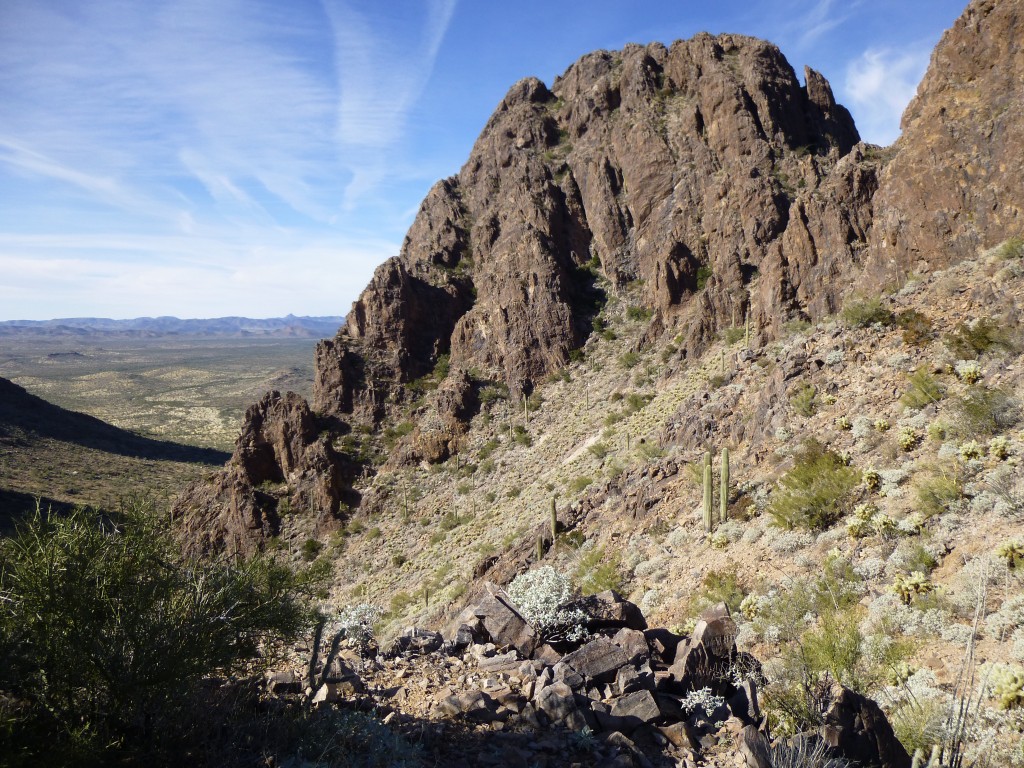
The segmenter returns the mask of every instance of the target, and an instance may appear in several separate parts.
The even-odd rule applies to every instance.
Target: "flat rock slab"
[[[588,643],[577,650],[563,657],[562,662],[589,680],[600,683],[609,683],[615,680],[618,669],[629,663],[629,659],[626,653],[621,647],[605,637],[598,637]]]
[[[523,618],[507,595],[493,584],[487,584],[489,595],[474,607],[474,613],[480,620],[486,632],[494,643],[500,646],[514,647],[523,658],[529,658],[541,640],[532,626]]]
[[[615,700],[612,706],[611,714],[616,717],[626,718],[631,720],[635,719],[637,723],[648,723],[657,719],[662,715],[656,700],[650,691],[640,690],[623,696]]]

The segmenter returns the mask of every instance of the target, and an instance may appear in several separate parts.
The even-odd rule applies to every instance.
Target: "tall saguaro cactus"
[[[719,522],[725,522],[728,518],[729,472],[729,452],[727,447],[723,447],[721,457],[720,488],[720,497],[719,502],[720,506],[719,517]]]
[[[712,498],[712,482],[711,459],[711,454],[705,454],[705,529],[710,533],[715,526],[714,509]]]
[[[552,496],[550,516],[550,520],[552,543],[556,541],[558,530],[558,525],[556,501],[555,497]]]

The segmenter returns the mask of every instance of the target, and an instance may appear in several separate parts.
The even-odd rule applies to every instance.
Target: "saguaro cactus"
[[[550,519],[552,542],[556,541],[558,530],[557,510],[556,503],[556,499],[552,496],[551,504]]]
[[[719,521],[724,523],[728,518],[729,472],[729,453],[727,447],[723,447],[721,457],[720,490],[720,498],[719,502],[720,506]]]
[[[704,523],[706,532],[711,533],[714,524],[713,515],[713,507],[712,470],[710,461],[706,461],[704,468]]]

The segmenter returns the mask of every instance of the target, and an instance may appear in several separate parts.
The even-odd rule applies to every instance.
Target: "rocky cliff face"
[[[933,54],[927,74],[902,119],[902,132],[894,159],[885,170],[875,202],[876,224],[871,240],[871,264],[874,278],[891,281],[912,272],[947,266],[1024,231],[1024,68],[1024,4],[1015,1],[975,0],[942,39]]]
[[[303,510],[303,524],[312,521],[313,530],[327,530],[335,521],[345,487],[345,461],[334,450],[328,438],[321,435],[321,424],[302,397],[290,392],[283,395],[273,390],[248,409],[233,455],[226,466],[207,481],[193,484],[176,500],[171,516],[184,522],[182,532],[188,549],[195,551],[245,555],[261,549],[268,537],[289,534],[289,512]]]
[[[603,289],[614,291],[642,282],[641,304],[657,312],[655,328],[679,328],[686,354],[698,353],[717,329],[742,322],[749,310],[757,328],[767,333],[793,313],[817,316],[835,309],[838,287],[829,280],[866,245],[879,163],[867,158],[849,113],[836,103],[826,80],[808,68],[803,87],[777,47],[749,37],[701,34],[689,41],[588,54],[549,87],[532,78],[513,85],[484,129],[460,174],[435,186],[427,196],[398,256],[382,265],[351,311],[347,328],[318,350],[317,409],[378,419],[395,387],[428,372],[439,354],[450,352],[453,366],[480,369],[517,392],[528,391],[540,376],[560,367],[588,335]]]

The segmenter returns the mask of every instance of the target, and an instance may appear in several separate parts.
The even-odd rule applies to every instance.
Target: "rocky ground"
[[[302,651],[314,663],[268,674],[266,687],[271,697],[302,698],[313,706],[353,708],[370,711],[417,748],[416,762],[448,766],[741,766],[771,768],[801,749],[830,759],[834,768],[855,759],[887,768],[910,765],[910,760],[875,703],[838,686],[832,691],[823,727],[771,746],[763,732],[767,725],[758,705],[758,681],[764,681],[758,660],[735,649],[736,626],[723,603],[705,612],[688,638],[648,626],[639,608],[608,591],[578,604],[585,608],[587,636],[572,642],[545,643],[544,633],[527,621],[506,593],[490,584],[485,599],[465,609],[447,635],[410,627],[384,652],[375,649],[352,620],[321,635]],[[333,639],[338,630],[348,638],[340,643]]]

